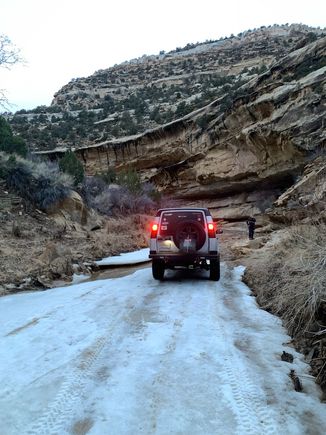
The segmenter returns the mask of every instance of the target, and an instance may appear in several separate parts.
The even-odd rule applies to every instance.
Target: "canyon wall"
[[[267,207],[302,174],[304,166],[317,153],[322,153],[325,148],[325,90],[326,64],[325,59],[326,37],[290,53],[263,74],[241,87],[227,109],[224,104],[227,96],[223,96],[210,104],[178,120],[144,133],[74,150],[83,163],[88,174],[102,172],[113,166],[118,170],[133,168],[140,172],[142,179],[154,183],[165,195],[192,203],[204,200],[212,208],[223,209],[223,215],[227,218],[240,218]],[[45,153],[53,158],[60,156],[63,151],[57,150]]]

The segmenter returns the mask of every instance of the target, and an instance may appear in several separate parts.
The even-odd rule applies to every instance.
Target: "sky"
[[[4,90],[7,97],[11,104],[11,111],[34,108],[39,105],[50,105],[54,94],[73,78],[89,76],[97,71],[146,54],[157,54],[162,50],[168,51],[191,43],[220,38],[265,25],[292,23],[301,23],[316,27],[326,28],[326,2],[322,0],[246,0],[196,0],[55,0],[0,0],[0,34],[5,34],[20,50],[25,62],[14,66],[10,70],[0,67],[0,90]]]

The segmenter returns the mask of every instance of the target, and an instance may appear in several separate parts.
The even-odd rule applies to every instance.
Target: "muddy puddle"
[[[111,266],[107,266],[95,272],[87,279],[82,282],[87,282],[104,279],[117,278],[126,276],[131,274],[138,270],[147,268],[151,267],[151,262],[147,260],[147,262],[130,265],[126,265],[116,266],[118,265]]]

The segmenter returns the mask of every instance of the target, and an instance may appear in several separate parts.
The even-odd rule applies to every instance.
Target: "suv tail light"
[[[208,223],[208,234],[209,238],[215,238],[216,236],[216,231],[214,223]]]
[[[151,227],[151,238],[156,238],[158,230],[158,225],[157,223],[153,223]]]

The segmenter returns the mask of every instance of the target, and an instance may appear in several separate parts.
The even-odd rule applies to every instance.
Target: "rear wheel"
[[[218,259],[211,259],[210,262],[210,280],[217,281],[219,281],[220,277],[220,260]]]
[[[164,262],[160,260],[154,260],[153,258],[152,265],[152,274],[154,279],[159,280],[163,280],[164,274],[165,269]]]

